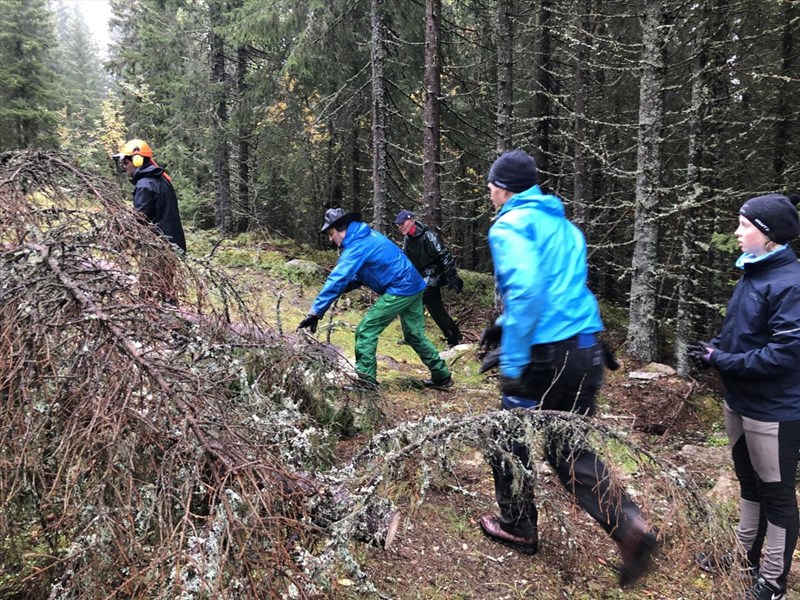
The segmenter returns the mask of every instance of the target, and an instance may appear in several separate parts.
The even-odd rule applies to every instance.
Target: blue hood
[[[556,196],[548,194],[544,194],[539,186],[535,186],[513,196],[500,208],[494,220],[501,218],[504,214],[519,208],[529,208],[539,210],[546,214],[556,217],[566,218],[566,215],[563,204]]]

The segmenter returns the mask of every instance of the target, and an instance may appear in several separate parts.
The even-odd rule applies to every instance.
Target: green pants
[[[382,295],[367,312],[357,328],[355,343],[356,369],[360,377],[372,382],[377,382],[377,366],[376,353],[379,336],[395,317],[400,317],[404,340],[410,345],[430,371],[434,382],[440,382],[450,377],[450,372],[434,346],[425,335],[422,296],[422,292],[415,295],[406,297],[387,294]]]

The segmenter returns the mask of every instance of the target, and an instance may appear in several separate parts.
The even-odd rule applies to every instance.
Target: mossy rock
[[[285,266],[289,269],[297,270],[298,272],[311,275],[320,275],[324,274],[324,270],[321,266],[314,262],[301,259],[293,259],[285,263]]]

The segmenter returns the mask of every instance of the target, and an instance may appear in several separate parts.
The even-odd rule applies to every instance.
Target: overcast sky
[[[111,15],[110,7],[108,0],[62,0],[65,6],[78,6],[81,11],[88,26],[93,33],[99,47],[105,56],[107,53],[107,46],[110,40],[107,23]]]

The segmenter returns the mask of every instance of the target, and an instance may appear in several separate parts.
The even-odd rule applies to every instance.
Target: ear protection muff
[[[130,161],[133,166],[138,169],[144,165],[147,158],[153,159],[153,152],[148,143],[140,139],[131,139],[120,148],[120,152],[116,156],[120,157],[120,160]]]

